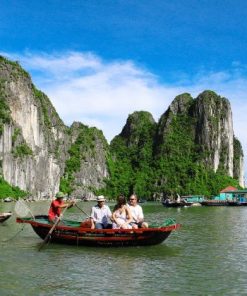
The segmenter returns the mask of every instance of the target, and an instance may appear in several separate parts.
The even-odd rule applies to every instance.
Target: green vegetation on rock
[[[25,143],[23,143],[19,145],[14,148],[13,149],[12,154],[13,152],[14,157],[20,157],[20,158],[22,157],[29,156],[33,155],[32,149]]]
[[[9,60],[6,58],[0,55],[0,71],[9,67],[11,68],[11,71],[9,71],[10,75],[10,78],[13,80],[15,80],[21,77],[24,77],[30,79],[30,76],[28,72],[23,69],[20,65],[18,61],[13,61]]]
[[[9,106],[7,104],[5,100],[4,84],[5,80],[4,79],[0,79],[0,134],[1,136],[3,132],[3,128],[4,124],[9,123],[10,123],[11,119]]]
[[[101,131],[94,127],[90,128],[87,126],[80,123],[74,123],[72,126],[70,131],[71,137],[75,137],[75,140],[68,151],[70,157],[66,161],[64,174],[60,181],[60,190],[66,193],[70,194],[73,190],[76,185],[75,180],[74,174],[80,171],[81,166],[84,161],[89,161],[95,157],[96,153],[96,143],[98,140],[104,144],[106,150],[108,145],[103,135],[102,131]]]
[[[241,167],[240,169],[240,163],[241,165],[240,159],[243,158],[243,152],[241,144],[239,140],[235,137],[234,138],[234,155],[233,160],[234,166],[233,164],[234,170],[233,172],[234,178],[238,178]]]
[[[21,129],[20,128],[16,128],[15,127],[14,132],[12,136],[12,145],[13,147],[15,143],[17,138],[21,133]]]
[[[110,147],[110,156],[108,159],[108,166],[110,177],[106,182],[105,194],[111,197],[115,197],[121,193],[128,195],[132,192],[137,192],[141,196],[150,196],[152,192],[152,168],[153,140],[155,133],[156,125],[150,113],[142,111],[140,112],[136,112],[129,116],[125,127],[119,136],[116,136],[112,141]]]
[[[163,115],[159,121],[158,126],[153,122],[151,123],[147,116],[142,116],[146,113],[140,113],[136,112],[129,117],[125,126],[121,134],[113,139],[110,146],[111,156],[108,160],[110,179],[106,181],[106,187],[103,192],[110,197],[116,196],[120,193],[128,195],[135,191],[140,197],[151,199],[164,195],[174,195],[178,193],[182,195],[192,194],[217,195],[220,190],[229,185],[239,187],[238,180],[228,176],[223,164],[226,162],[226,153],[222,147],[219,169],[215,173],[209,164],[205,160],[213,153],[207,147],[203,147],[198,144],[196,138],[196,126],[198,126],[198,119],[194,115],[195,103],[185,94],[184,99],[181,94],[173,102],[173,111],[169,110]],[[222,104],[218,96],[215,100],[215,92],[205,92],[206,100],[212,101],[212,104]],[[222,108],[216,116],[209,119],[215,126],[217,121],[221,119]],[[223,109],[225,103],[223,98]],[[199,98],[203,100],[203,95]]]
[[[24,197],[28,195],[29,193],[22,190],[18,187],[12,186],[1,177],[0,178],[0,199],[5,199],[3,198],[9,197],[16,198],[16,199],[20,197]]]
[[[33,89],[35,97],[39,100],[41,105],[42,111],[43,116],[45,125],[50,128],[51,128],[51,123],[49,115],[48,110],[49,105],[48,102],[50,103],[50,102],[47,96],[42,92],[35,87],[33,85]]]

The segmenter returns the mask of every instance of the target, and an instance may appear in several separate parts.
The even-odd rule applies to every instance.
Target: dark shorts
[[[132,226],[133,225],[137,225],[139,229],[140,228],[142,227],[142,223],[144,222],[132,222],[128,223]]]
[[[96,223],[95,226],[96,229],[111,229],[112,228],[112,224],[108,224]]]

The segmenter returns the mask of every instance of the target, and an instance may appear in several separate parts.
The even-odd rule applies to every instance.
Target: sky
[[[36,87],[47,94],[64,122],[69,126],[74,121],[79,121],[90,126],[95,126],[102,130],[108,142],[121,131],[126,122],[128,115],[136,111],[149,111],[157,122],[175,97],[184,92],[188,92],[195,98],[206,89],[214,90],[218,95],[228,98],[232,106],[234,131],[235,136],[241,141],[245,156],[247,152],[247,134],[245,130],[247,119],[247,1],[241,0],[170,0],[41,0],[0,0],[0,54],[17,61],[29,72]]]

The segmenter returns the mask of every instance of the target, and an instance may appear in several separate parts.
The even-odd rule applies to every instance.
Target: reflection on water
[[[168,209],[159,204],[147,204],[143,205],[146,220],[151,222],[162,221],[172,216],[183,226],[180,230],[172,233],[168,239],[161,245],[144,247],[116,248],[91,248],[50,244],[38,253],[38,247],[41,241],[27,224],[17,237],[13,236],[24,226],[15,223],[15,217],[11,217],[6,223],[0,226],[0,277],[1,281],[0,290],[0,295],[146,295],[247,295],[247,268],[245,252],[247,245],[246,232],[247,208],[217,207],[213,208],[201,207],[178,209]],[[30,206],[35,214],[46,213],[49,203],[30,203]],[[79,211],[74,208],[66,213],[67,217],[79,220],[83,217]],[[12,210],[14,204],[8,204],[0,203],[0,211]],[[89,213],[92,203],[81,203],[79,206]]]

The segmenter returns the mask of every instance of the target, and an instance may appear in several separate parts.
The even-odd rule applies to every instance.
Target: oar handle
[[[76,204],[73,205],[76,207],[82,212],[89,218],[92,218],[87,214],[89,213],[87,213],[83,210]]]

